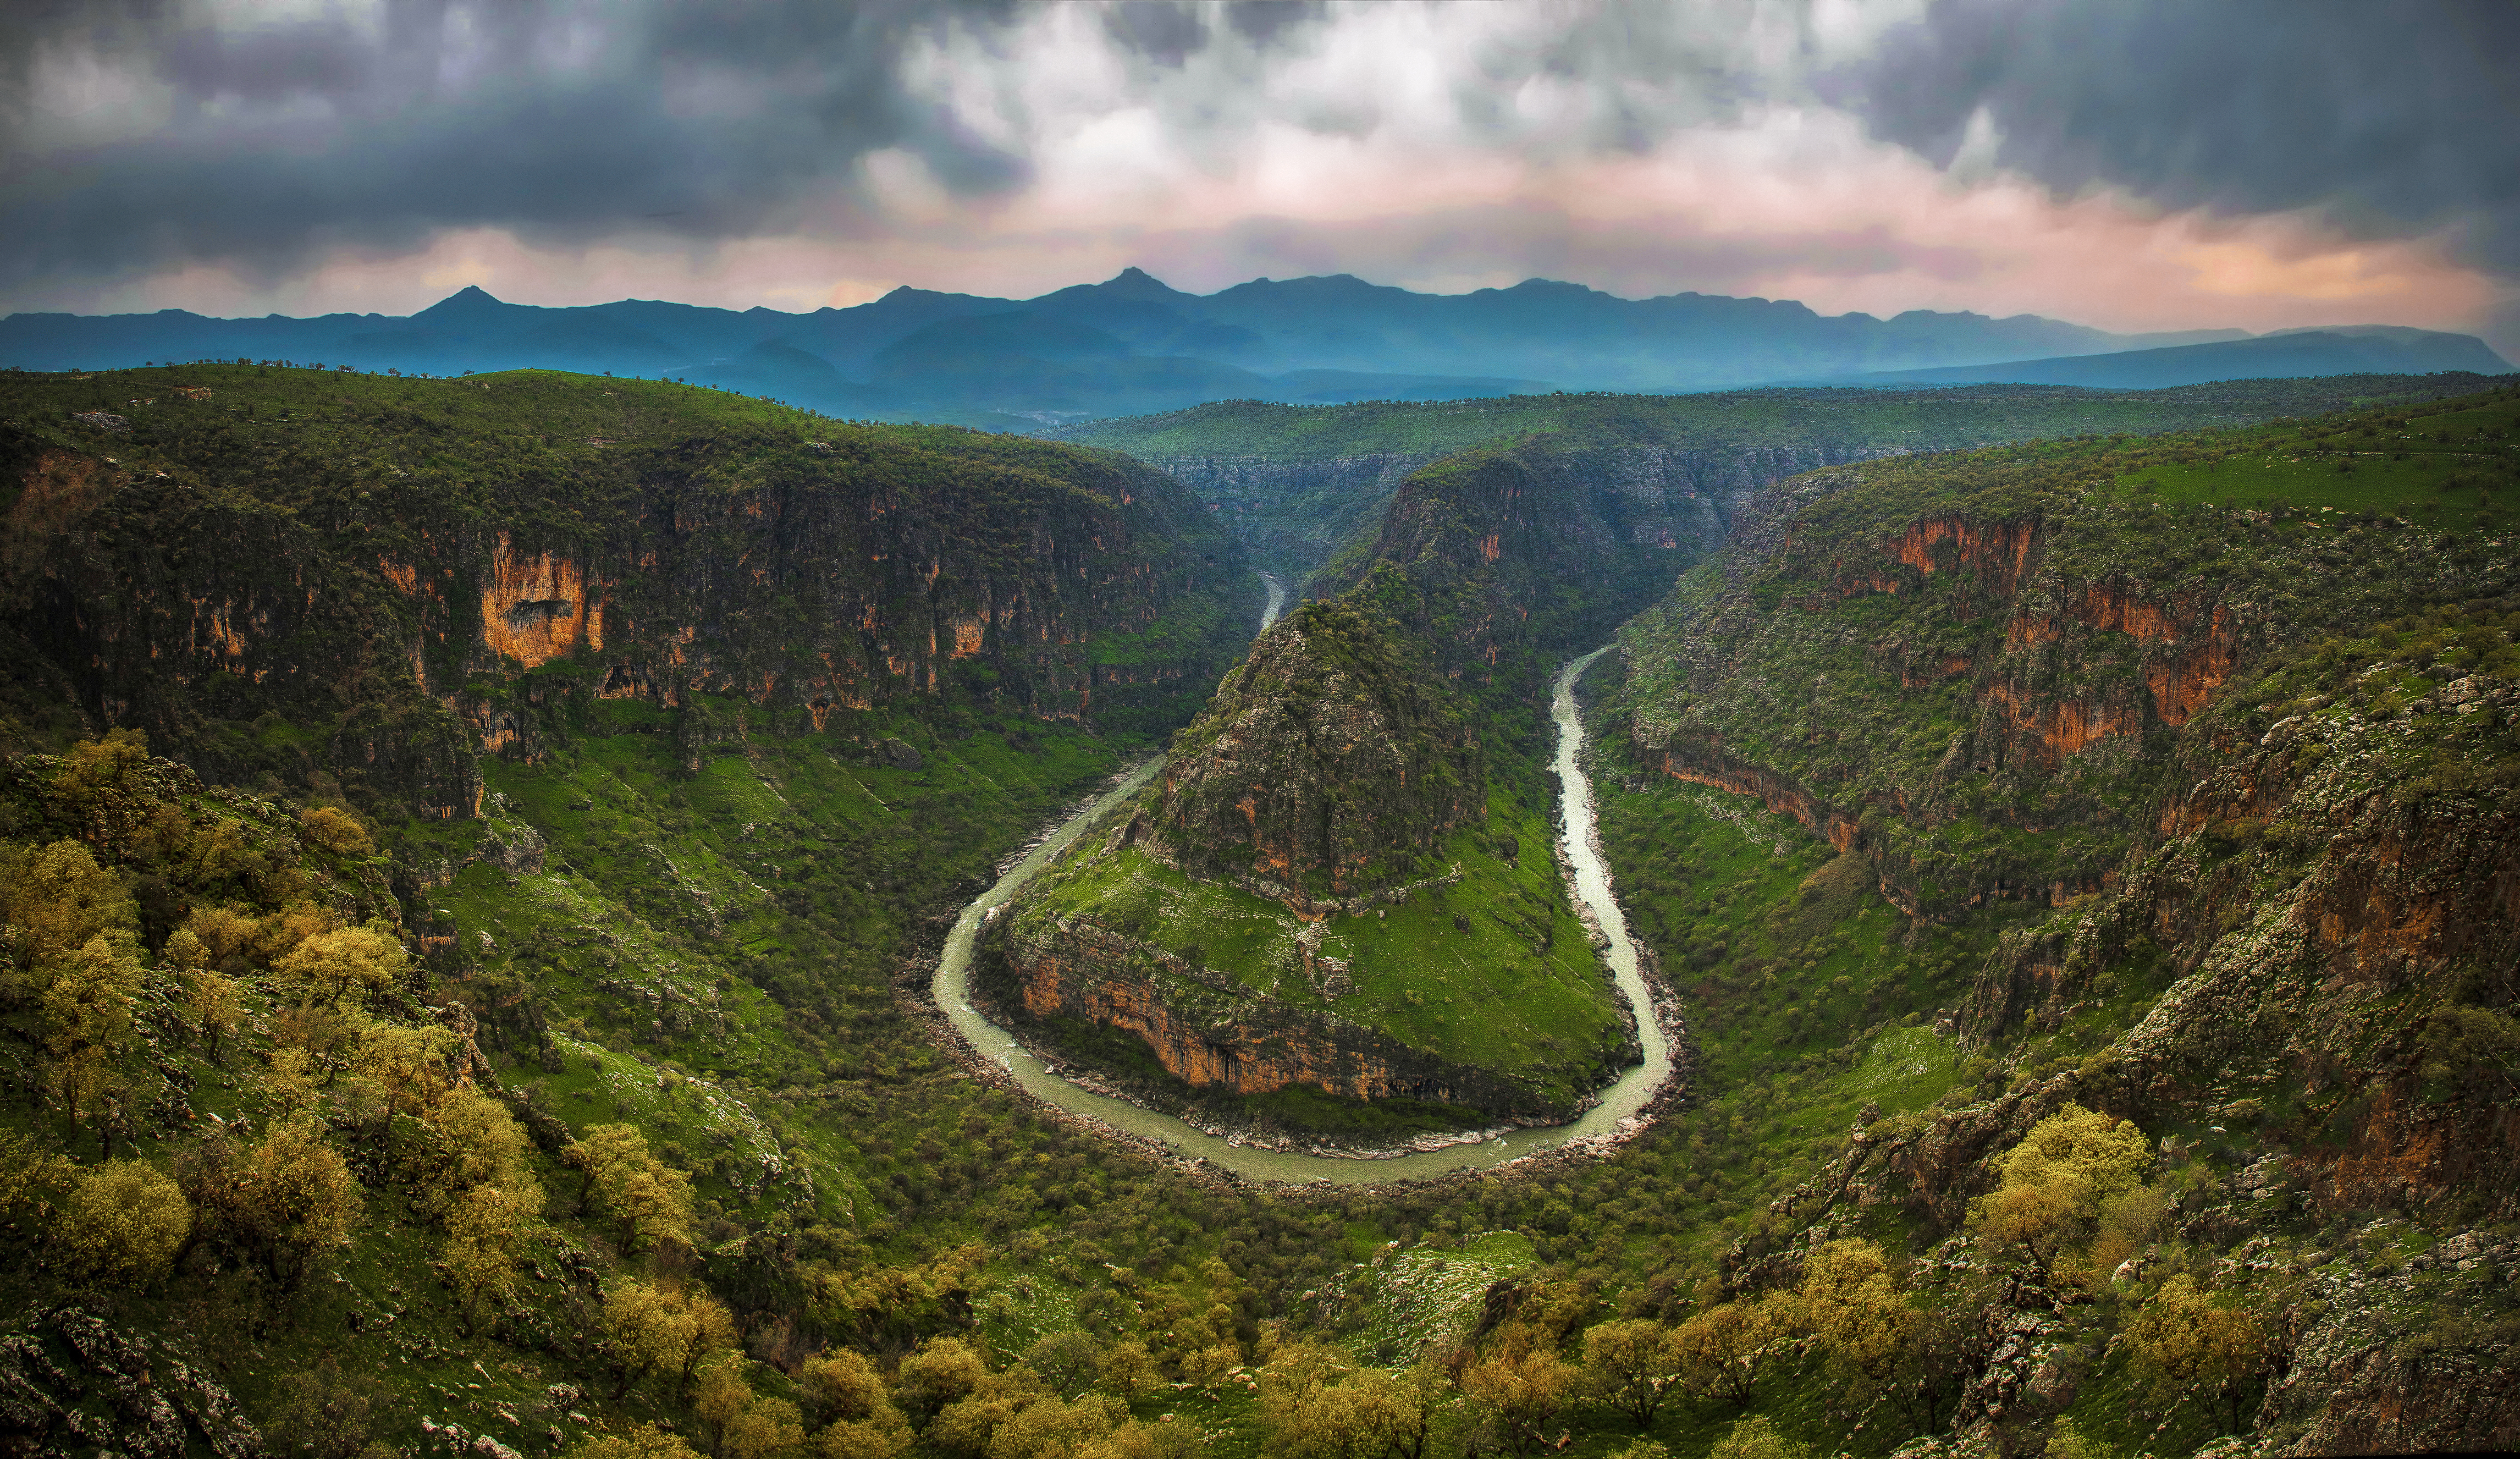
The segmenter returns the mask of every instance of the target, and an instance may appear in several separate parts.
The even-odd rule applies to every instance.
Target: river
[[[1651,1014],[1652,1006],[1623,916],[1612,895],[1596,836],[1594,797],[1578,762],[1583,741],[1573,691],[1575,680],[1604,649],[1567,662],[1554,681],[1552,710],[1558,733],[1554,764],[1560,779],[1564,854],[1574,867],[1574,890],[1605,935],[1605,956],[1620,990],[1637,1014],[1643,1060],[1601,1092],[1599,1104],[1571,1124],[1514,1131],[1487,1141],[1390,1159],[1367,1160],[1256,1149],[1205,1133],[1164,1115],[1080,1088],[1055,1073],[969,1004],[968,977],[975,936],[986,914],[1007,901],[1087,828],[1152,780],[1163,764],[1161,755],[1147,761],[1029,852],[962,911],[947,939],[932,984],[933,996],[956,1029],[980,1053],[1003,1064],[1028,1094],[1257,1181],[1283,1183],[1369,1183],[1427,1177],[1505,1163],[1581,1140],[1612,1135],[1652,1099],[1672,1070],[1670,1044]],[[1277,617],[1285,594],[1273,576],[1262,630]]]

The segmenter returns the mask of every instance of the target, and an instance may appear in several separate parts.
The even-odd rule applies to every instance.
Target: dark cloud
[[[1167,66],[1178,66],[1207,43],[1209,30],[1193,5],[1167,0],[1121,0],[1103,12],[1104,32],[1123,47]]]
[[[104,5],[58,5],[0,33],[0,102],[18,143],[0,155],[0,288],[48,278],[119,276],[185,261],[219,261],[269,278],[331,247],[408,248],[443,227],[501,226],[532,241],[582,241],[640,229],[708,240],[741,236],[813,205],[817,225],[846,230],[853,211],[847,181],[857,158],[888,146],[915,151],[947,188],[969,195],[1004,190],[1027,178],[1025,160],[978,139],[905,87],[899,68],[912,41],[950,23],[993,24],[1008,7],[915,0],[760,0],[739,5],[576,5],[541,0],[387,0],[371,11],[231,29],[189,23],[166,8],[111,0]],[[169,94],[168,120],[146,135],[77,149],[34,146],[44,67],[135,70]]]
[[[2520,7],[2507,0],[2401,0],[2394,5],[2262,0],[1936,0],[1919,23],[1891,31],[1871,54],[1822,86],[1823,93],[1861,113],[1874,132],[1948,164],[1981,107],[2002,133],[1997,160],[2067,193],[2105,183],[2175,207],[2204,206],[2234,214],[2312,208],[2361,236],[2399,237],[2450,229],[2469,258],[2498,272],[2520,271]]]

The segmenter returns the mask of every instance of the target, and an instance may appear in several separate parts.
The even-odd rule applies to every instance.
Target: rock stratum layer
[[[1248,1097],[1301,1087],[1362,1102],[1405,1099],[1535,1122],[1558,1122],[1578,1112],[1563,1094],[1470,1064],[1442,1058],[1332,1014],[1264,995],[1196,963],[1085,921],[1066,918],[1039,932],[1015,931],[996,940],[977,986],[996,1009],[1019,1009],[1029,1023],[1055,1028],[1062,1022],[1117,1032],[1140,1041],[1168,1076],[1195,1089]]]

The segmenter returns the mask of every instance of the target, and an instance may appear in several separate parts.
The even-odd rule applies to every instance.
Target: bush
[[[64,1268],[84,1279],[146,1287],[164,1277],[191,1235],[192,1208],[173,1179],[143,1161],[111,1161],[83,1174],[70,1190],[53,1236]]]

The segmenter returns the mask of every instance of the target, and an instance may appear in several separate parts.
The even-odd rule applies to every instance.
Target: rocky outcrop
[[[204,1450],[218,1459],[262,1459],[267,1451],[260,1435],[207,1366],[182,1345],[122,1330],[96,1312],[73,1306],[36,1309],[0,1332],[0,1430],[12,1451],[32,1454],[106,1452],[131,1455],[136,1459],[174,1459]]]
[[[1169,1076],[1197,1090],[1257,1096],[1299,1085],[1361,1102],[1405,1097],[1537,1123],[1560,1122],[1581,1112],[1561,1096],[1492,1071],[1436,1057],[1367,1026],[1253,992],[1220,974],[1082,919],[1062,919],[1047,934],[1029,935],[1012,927],[986,940],[974,987],[997,1012],[1018,1026],[1053,1026],[1060,1020],[1129,1035],[1142,1042]]]
[[[1457,707],[1449,705],[1385,626],[1349,605],[1306,604],[1256,640],[1246,661],[1226,677],[1208,707],[1179,737],[1144,822],[1123,829],[1124,844],[1139,842],[1196,876],[1244,884],[1275,899],[1347,896],[1407,879],[1430,865],[1445,835],[1485,815],[1487,791],[1477,741]]]

